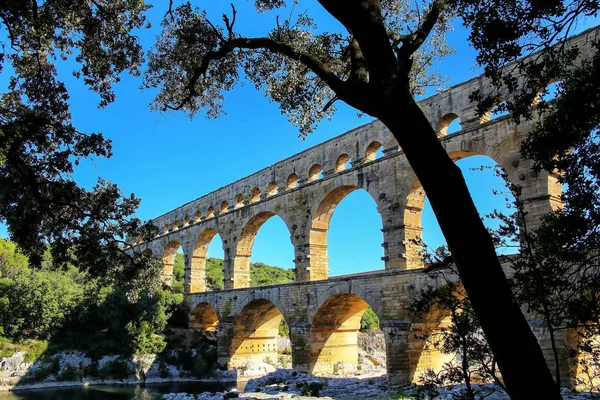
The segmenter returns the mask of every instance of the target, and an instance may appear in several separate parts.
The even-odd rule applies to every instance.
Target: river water
[[[215,383],[182,383],[174,384],[127,385],[121,386],[104,386],[104,385],[84,387],[58,388],[49,388],[10,392],[0,392],[0,400],[114,400],[156,400],[161,399],[163,394],[175,392],[184,392],[192,394],[196,394],[204,392],[216,392],[231,389],[235,384],[230,385]]]

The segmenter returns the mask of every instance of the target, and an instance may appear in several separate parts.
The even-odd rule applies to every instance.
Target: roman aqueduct
[[[232,369],[252,360],[275,359],[278,328],[282,317],[290,325],[294,369],[316,372],[332,372],[338,363],[357,363],[357,333],[363,313],[370,305],[379,317],[386,342],[388,380],[393,384],[409,383],[425,368],[438,366],[446,359],[410,333],[418,329],[432,331],[440,328],[440,318],[416,318],[408,313],[406,306],[416,291],[432,282],[423,272],[419,247],[412,240],[420,236],[424,193],[395,139],[381,122],[373,121],[304,151],[192,201],[152,220],[162,230],[155,238],[130,240],[134,251],[150,251],[163,260],[165,281],[170,282],[176,252],[181,245],[185,259],[185,291],[190,310],[190,326],[196,329],[218,330],[218,361]],[[480,117],[468,97],[475,89],[486,91],[486,81],[481,75],[424,100],[420,104],[450,157],[455,160],[475,155],[486,155],[502,167],[511,181],[523,187],[521,199],[525,204],[529,226],[535,227],[542,215],[560,205],[561,188],[556,176],[544,172],[533,173],[530,162],[519,155],[520,144],[536,124],[534,120],[515,125],[508,115],[489,120],[489,114]],[[365,190],[376,203],[382,221],[384,270],[338,277],[328,277],[327,235],[330,221],[336,207],[345,196],[356,190]],[[249,267],[254,239],[261,226],[274,215],[285,221],[295,253],[295,283],[249,288]],[[225,290],[206,291],[204,269],[208,246],[217,232],[223,241]],[[550,344],[537,320],[532,318],[531,324],[552,364]],[[577,43],[589,42],[598,32],[592,29],[570,40]],[[458,117],[461,130],[447,135],[448,125]],[[568,336],[565,332],[561,350],[566,360]],[[569,385],[569,370],[561,374]],[[383,155],[375,159],[378,149],[383,149]]]

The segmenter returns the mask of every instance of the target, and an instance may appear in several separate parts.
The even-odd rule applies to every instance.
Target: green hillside
[[[261,262],[250,263],[251,282],[249,286],[264,286],[282,283],[292,282],[294,279],[294,272],[290,269],[286,269],[275,266],[267,265]],[[224,260],[219,258],[206,258],[206,277],[207,289],[212,290],[222,290],[224,276],[223,272],[224,264]],[[175,258],[173,275],[174,273],[173,288],[176,293],[183,293],[184,277],[184,255],[178,253]]]

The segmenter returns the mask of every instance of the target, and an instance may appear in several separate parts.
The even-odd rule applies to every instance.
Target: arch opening
[[[365,314],[369,308],[369,304],[359,296],[347,293],[343,293],[332,296],[321,305],[312,320],[310,332],[310,351],[309,366],[312,373],[317,374],[328,374],[337,372],[341,369],[351,372],[357,370],[361,361],[359,339],[359,331]],[[379,359],[380,369],[384,370],[386,362],[383,356],[383,360]],[[372,335],[382,335],[381,332],[376,331]]]
[[[350,168],[351,168],[351,157],[347,154],[344,153],[337,158],[334,170],[334,172],[341,172]]]
[[[197,240],[192,254],[191,265],[185,280],[185,291],[190,293],[203,292],[207,290],[216,290],[223,289],[222,258],[220,263],[221,267],[220,272],[212,259],[207,259],[209,248],[213,242],[220,242],[220,238],[214,229],[209,228],[201,232]],[[216,236],[219,240],[215,241]]]
[[[310,169],[308,175],[308,182],[316,181],[317,180],[322,178],[323,176],[322,170],[322,166],[318,164],[314,164]]]
[[[251,258],[253,255],[253,247],[258,233],[266,222],[276,215],[274,212],[261,212],[250,219],[242,231],[238,242],[234,259],[233,280],[233,287],[236,288],[282,283],[293,280],[293,276],[288,272],[282,272],[276,269],[267,267],[264,263],[265,259],[257,260],[261,262],[255,264],[254,275],[251,270]],[[270,241],[265,248],[260,248],[259,256],[269,254],[273,257],[276,253],[280,253],[275,257],[281,259],[280,249],[276,242]],[[289,238],[291,234],[279,216],[274,221],[280,220],[285,228],[287,235],[277,235]],[[290,260],[293,260],[293,246],[287,246],[291,253]],[[283,230],[281,229],[269,233],[279,233]],[[283,238],[281,242],[286,241]]]
[[[368,146],[365,152],[365,155],[364,162],[370,162],[383,156],[383,147],[381,143],[377,141],[374,141]]]
[[[286,181],[286,190],[288,190],[296,188],[299,186],[299,179],[297,174],[293,173],[289,175]]]
[[[194,309],[190,315],[189,320],[189,328],[195,330],[207,331],[212,332],[216,332],[218,328],[219,320],[218,316],[214,308],[208,303],[199,303]]]
[[[438,137],[440,137],[460,131],[462,129],[461,125],[461,121],[458,115],[454,113],[448,113],[443,116],[439,119],[437,126],[437,133]]]
[[[499,98],[498,103],[482,118],[482,122],[491,121],[510,114],[507,102],[503,98]]]
[[[294,247],[291,241],[290,232],[286,224],[277,214],[269,218],[259,227],[250,250],[250,287],[293,282],[295,280],[294,267]]]
[[[329,276],[329,266],[333,275],[361,272],[383,269],[384,265],[381,259],[382,226],[381,217],[377,211],[377,205],[368,192],[362,190],[358,191],[359,187],[352,185],[344,185],[333,190],[322,200],[313,216],[309,239],[310,246],[309,260],[310,280],[325,279]],[[339,213],[334,213],[339,205],[348,196],[348,200],[344,204]],[[370,231],[378,231],[377,235],[364,235]],[[356,191],[357,194],[347,195]],[[334,217],[335,225],[331,222]],[[331,252],[328,250],[331,243]]]
[[[551,101],[558,97],[562,94],[563,86],[563,80],[558,80],[552,82],[539,92],[534,103],[535,104]]]
[[[275,195],[278,194],[278,185],[275,181],[271,181],[273,182],[270,182],[267,188],[267,197],[270,197]]]
[[[234,209],[236,209],[244,206],[245,204],[245,200],[244,195],[240,193],[240,194],[237,195],[235,199]]]
[[[213,218],[215,215],[215,211],[214,207],[210,206],[207,210],[207,214],[206,218]]]
[[[278,341],[279,329],[283,316],[280,310],[270,301],[263,299],[257,299],[247,304],[235,318],[231,346],[230,368],[239,368],[251,362],[263,362],[274,363],[278,358]]]
[[[220,206],[220,209],[219,214],[223,214],[228,212],[229,206],[229,205],[227,201],[223,201]]]
[[[185,216],[183,222],[183,227],[187,227],[190,223],[190,218],[189,216]]]
[[[506,214],[513,212],[507,208],[507,204],[512,204],[515,200],[502,178],[496,175],[495,169],[498,165],[492,158],[474,152],[462,151],[449,154],[462,172],[476,207],[480,216],[484,217],[497,210]],[[407,267],[411,269],[423,267],[423,245],[426,246],[427,252],[432,253],[440,246],[446,246],[446,242],[420,182],[416,180],[408,194],[406,206],[404,212]],[[498,251],[505,254],[514,253],[518,244],[510,242],[503,248],[499,248]],[[484,222],[487,227],[494,229],[498,227],[500,222],[496,219],[486,218]]]
[[[261,194],[260,190],[256,187],[251,190],[249,198],[249,203],[254,203],[260,200],[260,196]]]
[[[164,251],[162,256],[163,268],[163,272],[161,278],[164,284],[171,286],[173,285],[174,270],[174,266],[176,255],[180,251],[181,247],[180,243],[175,239],[167,244]]]
[[[194,214],[194,223],[196,223],[200,222],[201,218],[201,213],[202,212],[198,211]]]

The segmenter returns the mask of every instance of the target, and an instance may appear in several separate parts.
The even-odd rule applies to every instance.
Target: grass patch
[[[0,358],[10,357],[19,352],[25,352],[24,361],[27,362],[33,362],[39,359],[48,349],[48,341],[29,339],[22,342],[14,343],[4,337],[0,337]]]

